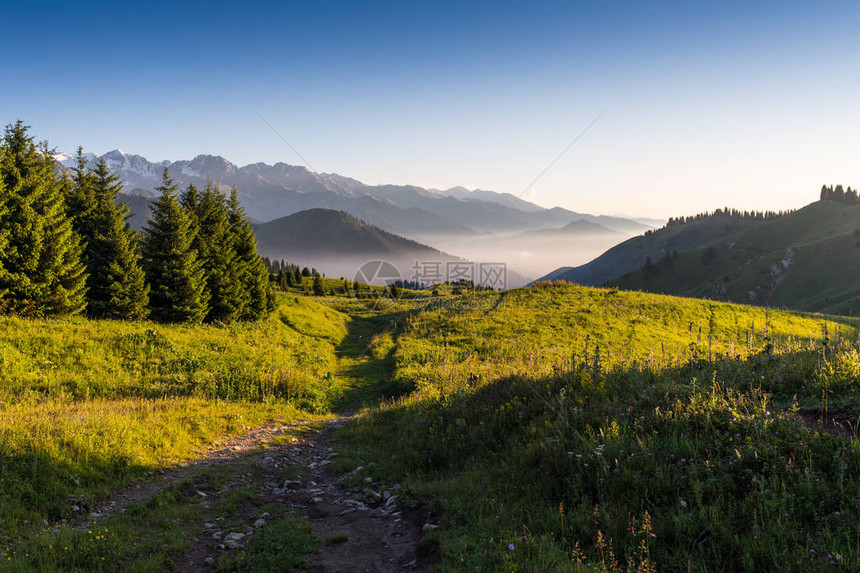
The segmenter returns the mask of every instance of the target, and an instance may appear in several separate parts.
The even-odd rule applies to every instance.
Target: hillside
[[[453,261],[457,258],[412,240],[390,233],[358,219],[344,212],[325,209],[311,209],[254,226],[260,254],[276,260],[282,259],[301,265],[314,265],[329,276],[343,276],[351,279],[362,264],[374,260],[384,260],[392,263],[398,268],[401,277],[407,279],[412,275],[411,266],[417,261]]]
[[[641,268],[617,279],[611,283],[622,288],[790,308],[808,311],[851,314],[860,309],[860,206],[828,201],[818,201],[794,213],[680,253],[676,260],[657,262],[650,269]]]
[[[831,561],[855,571],[858,557],[852,551],[860,521],[853,508],[860,491],[860,453],[841,439],[805,426],[825,407],[840,420],[855,420],[860,406],[854,391],[858,363],[856,323],[710,301],[556,284],[496,293],[411,292],[399,300],[369,298],[369,288],[339,290],[344,281],[327,279],[328,296],[305,297],[302,286],[281,291],[277,314],[263,321],[230,325],[182,326],[78,319],[38,320],[2,317],[2,452],[4,551],[0,571],[194,570],[200,562],[220,571],[327,570],[370,569],[383,558],[391,570],[490,571],[553,571],[612,570],[615,558],[639,571],[710,571],[713,563],[739,563],[735,570],[820,570]]]
[[[855,419],[860,407],[853,388],[857,380],[856,325],[747,306],[562,284],[543,284],[536,287],[449,301],[410,317],[388,340],[394,382],[408,396],[374,410],[348,430],[348,467],[360,463],[391,483],[403,483],[440,526],[426,535],[424,543],[439,548],[443,571],[783,571],[856,570],[852,538],[860,523],[852,507],[860,486],[860,457],[848,431],[842,439],[821,430],[816,421],[829,406],[841,422]]]
[[[682,223],[668,225],[629,239],[611,248],[595,259],[583,265],[575,267],[562,267],[540,278],[536,282],[559,280],[593,286],[599,286],[641,267],[649,257],[653,260],[657,260],[675,251],[681,251],[693,248],[756,226],[764,221],[758,219],[734,217],[722,214]]]

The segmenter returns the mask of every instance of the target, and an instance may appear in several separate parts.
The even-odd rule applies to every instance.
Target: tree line
[[[831,186],[822,185],[820,196],[821,201],[831,201],[838,202],[850,205],[856,205],[860,204],[860,196],[858,196],[858,191],[851,188],[850,186],[845,189],[844,190],[842,185]]]
[[[711,212],[704,212],[692,216],[670,217],[664,227],[665,228],[677,225],[681,225],[716,218],[726,218],[740,220],[757,220],[761,221],[779,218],[794,212],[794,210],[778,211],[743,211],[736,209],[731,209],[727,207],[721,209],[717,209]]]
[[[201,193],[192,184],[180,194],[165,168],[158,198],[152,202],[152,218],[141,234],[128,227],[129,207],[118,200],[123,184],[101,159],[90,169],[79,147],[77,167],[69,171],[59,169],[46,142],[36,143],[21,120],[7,126],[0,147],[0,312],[37,317],[83,314],[95,318],[139,320],[149,317],[163,322],[187,322],[252,320],[264,317],[273,310],[275,301],[265,265],[256,250],[256,239],[234,189],[228,199],[210,182]]]

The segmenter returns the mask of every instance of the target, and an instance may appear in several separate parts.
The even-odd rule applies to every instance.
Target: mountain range
[[[411,237],[426,237],[441,234],[475,235],[481,233],[512,233],[560,227],[577,220],[586,220],[620,233],[635,234],[651,227],[632,219],[582,214],[558,207],[545,208],[509,194],[455,187],[445,191],[431,190],[409,185],[367,185],[355,179],[331,173],[315,173],[303,167],[279,163],[272,165],[256,163],[240,167],[219,156],[199,155],[190,160],[152,162],[141,156],[126,153],[118,149],[102,155],[109,167],[122,178],[127,194],[152,196],[161,179],[164,167],[181,188],[191,183],[201,186],[210,180],[222,187],[237,189],[240,200],[253,221],[264,222],[312,208],[324,208],[343,211],[388,231]],[[74,156],[62,153],[54,156],[62,166],[72,167],[77,163]],[[86,154],[89,162],[100,156]]]
[[[518,286],[570,259],[587,261],[623,239],[651,229],[651,225],[630,218],[584,214],[557,207],[545,208],[508,193],[454,187],[446,190],[435,190],[409,185],[368,185],[355,179],[332,173],[316,173],[304,167],[278,163],[273,165],[254,163],[240,167],[219,156],[199,155],[189,160],[152,162],[145,158],[116,149],[102,155],[86,154],[88,163],[102,157],[113,172],[121,176],[125,189],[123,197],[132,207],[131,225],[141,229],[150,213],[147,201],[153,197],[165,169],[181,189],[193,183],[199,187],[211,181],[223,189],[235,188],[242,204],[252,221],[261,224],[311,209],[325,209],[345,213],[380,229],[475,261],[505,262],[517,280],[510,286]],[[69,169],[77,164],[76,156],[61,153],[54,156],[61,165]]]

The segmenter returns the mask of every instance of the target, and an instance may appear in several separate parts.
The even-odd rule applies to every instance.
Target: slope
[[[598,286],[617,278],[642,266],[648,258],[656,260],[674,252],[693,248],[759,225],[763,220],[752,218],[733,217],[718,209],[713,215],[686,222],[677,222],[632,238],[613,247],[592,261],[577,267],[562,267],[540,278],[536,282],[559,280],[593,286]]]
[[[860,207],[827,201],[818,201],[792,214],[681,253],[669,265],[665,261],[634,271],[612,282],[619,287],[732,301],[787,307],[800,310],[852,314],[855,307],[860,308]]]
[[[394,353],[394,382],[414,393],[371,411],[349,430],[353,447],[346,454],[376,475],[401,483],[432,516],[432,529],[422,543],[441,550],[441,571],[712,571],[718,563],[738,571],[857,569],[852,539],[860,523],[852,507],[859,490],[860,458],[855,445],[807,427],[797,408],[818,419],[824,388],[833,413],[838,399],[845,420],[856,419],[859,404],[853,389],[857,364],[855,321],[838,322],[767,309],[691,299],[555,284],[451,301],[409,317],[397,334]]]

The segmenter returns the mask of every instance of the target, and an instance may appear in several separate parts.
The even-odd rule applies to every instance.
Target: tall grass
[[[803,348],[820,347],[825,340],[830,344],[857,340],[857,330],[852,324],[825,318],[694,299],[545,283],[529,289],[520,289],[503,293],[484,293],[442,302],[437,309],[430,308],[409,318],[397,344],[395,375],[402,386],[414,386],[423,396],[448,394],[466,386],[512,375],[548,376],[577,362],[587,362],[605,367],[643,365],[658,368],[723,356],[742,358],[766,348],[775,353],[793,352]]]
[[[556,285],[428,311],[412,317],[397,340],[395,375],[414,384],[412,395],[367,412],[351,431],[353,445],[343,464],[360,463],[378,476],[401,481],[441,526],[425,540],[441,549],[444,570],[461,571],[747,571],[856,570],[860,565],[860,446],[804,425],[795,411],[804,407],[823,413],[826,399],[850,416],[858,414],[856,332],[851,324],[711,302]],[[675,348],[662,354],[660,344]]]
[[[153,470],[168,467],[197,455],[216,438],[241,431],[270,419],[289,421],[326,413],[342,391],[336,375],[336,346],[346,334],[347,316],[302,297],[285,297],[275,315],[265,321],[225,326],[168,326],[145,322],[92,321],[79,318],[63,320],[27,320],[11,317],[0,317],[0,530],[7,535],[34,529],[86,510],[93,499],[131,480],[143,479]]]

